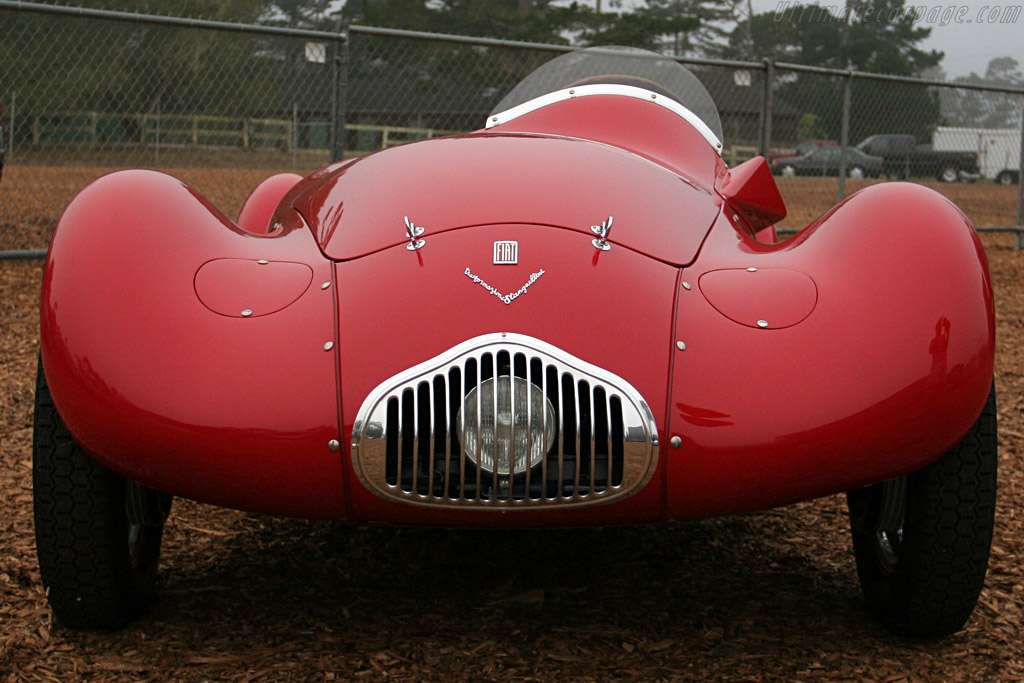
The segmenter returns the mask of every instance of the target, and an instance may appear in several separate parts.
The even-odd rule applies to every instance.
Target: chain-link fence
[[[6,147],[0,190],[0,256],[41,254],[65,204],[94,178],[119,168],[142,167],[164,170],[192,185],[228,215],[235,216],[249,191],[268,174],[281,171],[309,172],[341,156],[359,155],[411,140],[478,129],[501,98],[529,72],[569,47],[350,26],[336,32],[299,30],[73,8],[0,0],[0,127]],[[875,178],[904,178],[932,184],[963,206],[977,225],[1000,226],[1020,225],[1022,90],[963,86],[766,62],[682,60],[705,84],[718,106],[724,133],[723,155],[730,166],[760,153],[768,157],[792,213],[783,226],[802,227],[844,195]]]

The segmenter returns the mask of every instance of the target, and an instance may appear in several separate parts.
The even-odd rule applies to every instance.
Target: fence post
[[[7,162],[8,164],[12,162],[14,158],[14,151],[16,124],[15,115],[16,111],[17,93],[15,90],[12,94],[10,113],[10,124],[8,145],[7,154]]]
[[[765,66],[764,83],[760,123],[759,152],[760,156],[767,156],[771,142],[772,113],[773,101],[773,97],[772,88],[774,80],[774,60],[767,57],[764,61]]]
[[[347,101],[349,48],[348,35],[344,25],[340,25],[337,39],[334,43],[332,66],[332,97],[330,138],[331,148],[331,163],[343,160],[345,147],[345,128]]]
[[[292,155],[292,169],[297,168],[297,151],[299,144],[298,115],[298,103],[293,101],[290,143]]]
[[[160,163],[160,148],[161,126],[161,94],[158,93],[156,101],[156,113],[155,136],[155,163],[158,167]]]
[[[849,133],[850,113],[852,102],[852,90],[853,72],[851,69],[847,75],[844,84],[841,124],[839,178],[838,199],[841,200],[845,198],[846,194],[846,189],[845,185],[847,170],[847,152],[849,141]]]
[[[1018,166],[1018,191],[1017,204],[1016,225],[1019,227],[1024,227],[1024,108],[1022,108],[1021,125],[1021,132],[1020,155]],[[1015,232],[1015,246],[1021,249],[1021,231]]]

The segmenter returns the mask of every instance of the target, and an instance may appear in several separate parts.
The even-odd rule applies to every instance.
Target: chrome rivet
[[[679,448],[682,444],[682,439],[678,436],[673,436],[670,440],[670,445],[674,448]]]
[[[333,452],[336,452],[340,450],[340,441],[332,439],[328,443],[328,449]]]
[[[258,261],[258,264],[262,265],[266,265],[270,262],[268,260],[262,259]]]
[[[654,100],[658,97],[657,96],[655,93],[651,93],[651,99]]]
[[[251,309],[245,309],[241,311],[241,316],[244,317],[248,317],[252,316],[253,312]]]
[[[769,324],[768,321],[764,320],[757,320],[757,325],[762,328],[767,328]]]
[[[748,269],[747,267],[747,272],[756,272],[757,270],[757,268],[753,267],[749,267]]]
[[[324,290],[328,289],[331,285],[331,283],[329,282],[325,282],[321,284],[320,289]]]
[[[492,118],[492,122],[496,122],[495,123],[499,120],[497,116],[493,116]]]
[[[333,341],[329,341],[324,344],[323,349],[325,351],[329,351],[333,348],[334,344],[334,342]]]
[[[684,281],[682,284],[683,288],[687,290],[691,290],[692,288],[689,282]]]
[[[568,92],[569,95],[573,95],[575,94],[575,90],[574,89],[570,89]]]
[[[677,340],[676,345],[679,350],[686,350],[686,344],[682,341],[678,341]]]

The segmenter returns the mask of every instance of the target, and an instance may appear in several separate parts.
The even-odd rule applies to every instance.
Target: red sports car
[[[91,184],[67,207],[53,238],[45,270],[34,452],[35,519],[42,578],[57,619],[71,627],[117,628],[129,620],[153,587],[162,529],[173,496],[277,515],[440,527],[540,528],[624,524],[741,513],[847,491],[857,566],[868,605],[883,623],[897,633],[934,636],[956,632],[970,615],[983,583],[992,533],[996,477],[993,298],[985,255],[967,218],[948,200],[921,186],[896,183],[871,186],[845,200],[786,242],[777,242],[773,226],[786,212],[767,164],[760,157],[730,169],[722,162],[720,117],[699,79],[673,61],[630,49],[591,49],[557,57],[518,85],[476,133],[409,144],[329,166],[306,177],[276,175],[257,187],[234,222],[185,184],[164,174],[139,170],[114,173]]]

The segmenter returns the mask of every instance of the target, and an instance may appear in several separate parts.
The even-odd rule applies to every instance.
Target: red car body
[[[871,186],[849,197],[788,241],[776,242],[772,226],[786,211],[763,158],[727,169],[715,136],[652,93],[628,86],[588,85],[493,119],[490,127],[470,134],[412,143],[327,167],[305,178],[275,175],[254,191],[236,224],[181,181],[149,170],[116,172],[91,184],[67,207],[48,252],[42,302],[42,362],[56,408],[80,448],[118,474],[166,493],[251,511],[356,522],[455,527],[555,527],[607,525],[747,512],[863,487],[921,470],[955,446],[973,426],[990,393],[994,347],[993,299],[984,252],[969,222],[951,202],[925,187],[899,183]],[[511,396],[529,386],[525,420],[529,449],[552,434],[540,460],[518,469],[484,466],[483,396],[502,382]],[[478,439],[475,458],[462,451],[468,428]]]
[[[709,144],[675,115],[636,99],[609,95],[567,100],[485,132],[393,148],[315,173],[288,190],[261,233],[243,231],[182,182],[151,171],[118,172],[93,183],[69,206],[52,241],[43,292],[42,353],[55,404],[79,443],[105,465],[157,489],[220,505],[278,514],[449,526],[551,526],[618,523],[743,512],[842,491],[910,472],[937,458],[961,438],[982,408],[992,376],[994,339],[992,295],[983,250],[964,215],[941,196],[915,185],[891,184],[862,190],[786,243],[758,241],[746,204],[780,204],[763,160],[729,171]],[[353,425],[362,402],[378,383],[476,336],[505,332],[530,335],[624,378],[647,400],[657,425],[657,466],[643,491],[608,506],[542,512],[527,505],[502,507],[517,514],[422,508],[384,499],[360,483],[350,457]],[[467,267],[502,292],[515,290],[542,268],[545,276],[508,306],[465,277]],[[492,244],[500,240],[518,240],[522,262],[514,266],[491,264]],[[607,253],[593,248],[590,226],[614,215]],[[426,248],[408,251],[404,215],[425,227]],[[614,124],[626,115],[642,123],[624,131]]]

